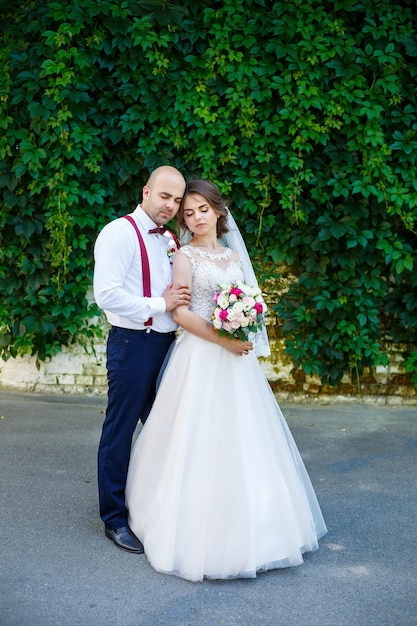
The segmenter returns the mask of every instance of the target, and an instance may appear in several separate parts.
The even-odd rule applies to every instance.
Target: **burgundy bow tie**
[[[159,226],[161,227],[157,227],[148,231],[150,235],[155,233],[158,234],[164,234],[168,229],[164,226]]]

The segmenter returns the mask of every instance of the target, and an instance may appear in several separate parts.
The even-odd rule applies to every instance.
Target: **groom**
[[[133,434],[139,420],[145,423],[154,399],[157,376],[169,348],[175,337],[176,326],[170,312],[181,304],[190,303],[191,293],[187,286],[172,287],[171,280],[170,250],[172,245],[171,236],[157,230],[176,215],[185,190],[185,180],[179,171],[169,166],[162,166],[153,171],[143,189],[141,204],[126,219],[119,218],[107,224],[99,234],[95,244],[94,297],[99,307],[103,309],[111,326],[107,342],[108,401],[98,453],[98,478],[100,514],[105,526],[105,534],[118,548],[135,553],[144,553],[142,544],[129,528],[125,503],[125,488]]]

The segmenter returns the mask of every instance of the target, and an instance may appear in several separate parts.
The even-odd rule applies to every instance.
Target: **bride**
[[[303,561],[302,553],[318,549],[318,541],[327,531],[313,488],[292,436],[257,359],[257,355],[268,355],[266,332],[257,333],[248,341],[221,336],[209,322],[218,285],[242,280],[253,287],[255,279],[246,250],[230,214],[216,187],[208,181],[196,180],[188,183],[178,216],[180,226],[192,237],[174,256],[173,283],[192,285],[191,307],[180,306],[172,313],[181,330],[162,378],[152,410],[132,450],[127,482],[126,495],[130,527],[143,543],[148,560],[157,571],[177,575],[192,581],[256,576],[259,571],[298,565]],[[237,244],[233,250],[220,244],[222,236]]]

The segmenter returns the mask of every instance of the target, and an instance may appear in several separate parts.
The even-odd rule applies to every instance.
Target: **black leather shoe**
[[[105,527],[105,535],[119,548],[123,550],[128,552],[141,554],[144,553],[144,549],[143,545],[140,541],[134,534],[128,526],[115,530],[111,530]]]

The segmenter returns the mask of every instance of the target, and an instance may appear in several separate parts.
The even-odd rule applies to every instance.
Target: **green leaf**
[[[330,227],[330,231],[333,236],[337,239],[340,239],[346,232],[346,227],[344,224],[336,223],[337,224],[332,224]]]

